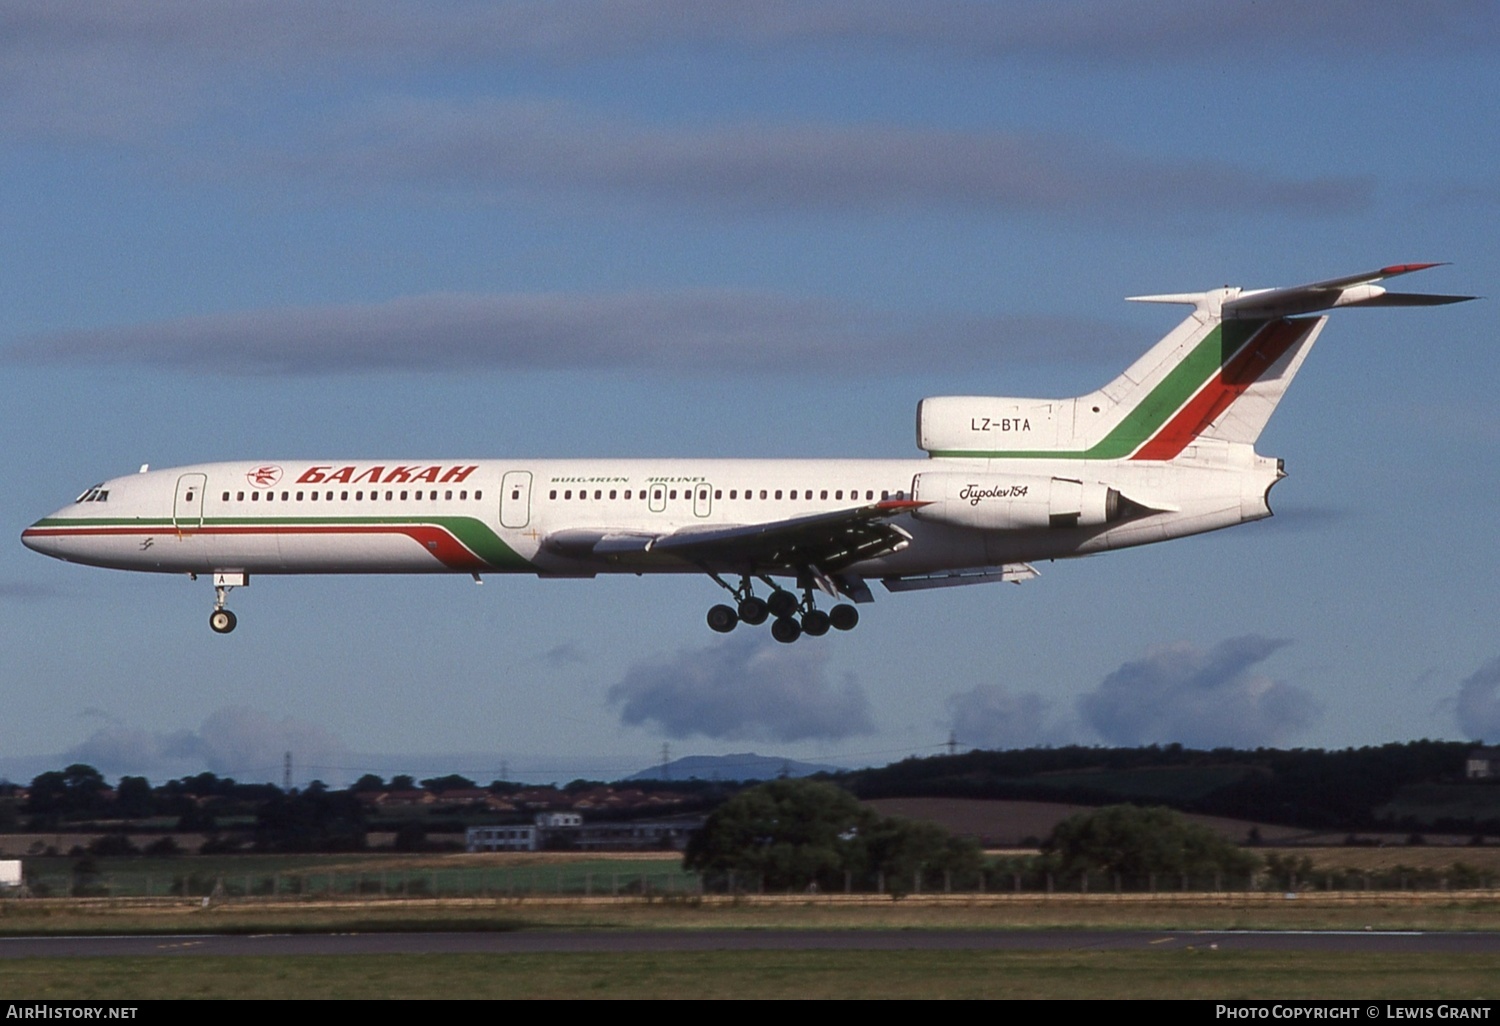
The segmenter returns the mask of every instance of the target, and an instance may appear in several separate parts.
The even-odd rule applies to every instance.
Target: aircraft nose
[[[58,538],[54,532],[48,529],[47,524],[51,518],[43,518],[22,531],[21,542],[28,548],[46,555],[55,556],[59,554]]]

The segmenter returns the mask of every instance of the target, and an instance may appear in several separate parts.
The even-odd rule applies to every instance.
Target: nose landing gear
[[[228,593],[236,586],[248,586],[248,574],[216,572],[214,576],[215,594],[215,602],[209,617],[209,627],[217,634],[227,634],[233,631],[237,625],[237,618],[233,612],[225,608]]]

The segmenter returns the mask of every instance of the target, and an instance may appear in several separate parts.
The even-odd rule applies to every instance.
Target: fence
[[[25,886],[12,897],[183,897],[295,899],[302,898],[516,898],[539,897],[682,897],[709,894],[852,894],[900,896],[928,894],[1018,894],[1041,895],[1299,893],[1490,891],[1500,886],[1500,877],[1458,864],[1443,870],[1400,867],[1382,872],[1287,870],[1240,875],[1212,874],[1068,874],[993,868],[967,873],[916,870],[910,874],[828,875],[815,884],[791,886],[751,873],[697,874],[677,865],[656,863],[648,868],[602,869],[565,865],[513,868],[482,867],[266,872],[203,871],[141,872],[125,868],[93,870],[70,866],[27,869]]]

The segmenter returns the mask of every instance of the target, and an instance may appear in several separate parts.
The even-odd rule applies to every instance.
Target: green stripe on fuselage
[[[1266,321],[1231,321],[1219,324],[1139,402],[1107,436],[1086,450],[943,450],[929,452],[932,457],[1030,459],[1045,458],[1112,460],[1124,458],[1134,452],[1151,437],[1207,382],[1211,379]]]
[[[208,517],[203,519],[201,527],[284,527],[311,526],[315,527],[362,526],[437,526],[446,530],[480,559],[499,570],[528,570],[533,565],[521,556],[484,523],[476,518],[463,516],[432,516],[428,517]],[[48,518],[35,523],[34,527],[136,527],[175,530],[177,525],[171,519],[151,518]],[[184,519],[184,529],[190,531],[200,529]]]

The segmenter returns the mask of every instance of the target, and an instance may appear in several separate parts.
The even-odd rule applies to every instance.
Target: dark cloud
[[[608,692],[609,703],[619,706],[622,722],[679,738],[698,736],[722,739],[790,742],[811,739],[838,739],[874,732],[866,696],[850,673],[838,684],[827,679],[827,648],[814,643],[787,647],[747,635],[726,639],[703,649],[682,651],[635,664]]]
[[[505,100],[437,101],[403,100],[352,116],[336,129],[321,121],[314,135],[284,156],[236,157],[235,166],[258,159],[270,174],[312,175],[342,189],[394,184],[499,192],[555,193],[579,190],[665,202],[762,211],[883,209],[890,205],[928,205],[1008,212],[1081,215],[1119,220],[1175,213],[1287,212],[1302,215],[1338,215],[1368,207],[1373,185],[1367,180],[1344,177],[1296,178],[1218,161],[1152,159],[1090,141],[998,131],[957,131],[888,124],[777,124],[753,122],[704,126],[656,125],[608,118],[561,104]]]
[[[1206,651],[1185,642],[1151,648],[1142,659],[1127,662],[1107,676],[1096,690],[1079,698],[1079,709],[1083,719],[1108,742],[1123,745],[1174,742],[1200,747],[1249,747],[1277,743],[1314,723],[1321,711],[1308,691],[1254,671],[1258,664],[1291,642],[1251,635],[1224,640]]]
[[[1456,718],[1460,727],[1469,738],[1486,739],[1492,742],[1500,740],[1500,656],[1489,661],[1461,683],[1456,706]]]
[[[1218,69],[1227,61],[1257,67],[1309,59],[1355,61],[1410,55],[1442,57],[1489,52],[1500,37],[1496,5],[1485,0],[1423,5],[1388,0],[1301,2],[1290,0],[1168,0],[1148,5],[1122,0],[1079,0],[1064,4],[1038,4],[1029,0],[763,0],[750,4],[718,0],[533,0],[506,2],[479,0],[212,0],[93,0],[85,5],[42,0],[10,0],[0,7],[0,126],[30,134],[123,141],[155,139],[185,125],[252,133],[266,111],[338,101],[352,82],[374,82],[400,93],[405,82],[428,83],[437,75],[490,71],[504,79],[531,60],[571,65],[593,59],[703,53],[705,46],[776,56],[799,50],[835,62],[841,54],[894,53],[944,61],[1069,61],[1120,66],[1173,64]]]
[[[1375,53],[1415,52],[1442,55],[1482,49],[1497,37],[1494,6],[1482,0],[1416,5],[1390,0],[1328,0],[1314,5],[1288,0],[1225,0],[1208,6],[1192,0],[1163,0],[1147,6],[1125,0],[1077,0],[1064,4],[1037,4],[1028,0],[764,0],[752,5],[723,0],[367,0],[355,5],[330,0],[101,0],[82,5],[43,0],[8,0],[0,14],[0,36],[11,50],[64,54],[130,53],[212,61],[311,67],[341,59],[378,68],[433,62],[497,63],[521,56],[570,61],[707,44],[777,50],[801,44],[827,48],[868,47],[969,58],[1077,58],[1123,62],[1169,58],[1182,61],[1261,50],[1297,54],[1316,52],[1353,61]]]
[[[249,707],[228,707],[210,714],[197,731],[154,732],[115,722],[102,728],[64,756],[67,760],[95,766],[108,776],[132,774],[171,778],[206,771],[247,781],[273,781],[281,778],[284,754],[291,751],[295,768],[337,765],[346,752],[343,743],[323,728],[288,717],[277,718]]]
[[[588,661],[580,647],[575,642],[567,641],[554,646],[541,655],[541,660],[548,665],[557,668],[584,663]]]
[[[256,374],[324,374],[369,371],[432,371],[644,368],[672,373],[780,373],[790,364],[803,372],[872,373],[929,368],[934,359],[1069,361],[1123,352],[1109,341],[1129,334],[1128,330],[1079,318],[980,318],[899,316],[840,304],[764,292],[708,290],[598,294],[430,294],[375,304],[264,310],[35,336],[0,352],[0,363],[133,363],[190,371]]]
[[[1320,531],[1340,526],[1354,515],[1351,509],[1328,506],[1302,505],[1294,503],[1284,506],[1274,503],[1275,510],[1272,524],[1277,530],[1292,531]]]
[[[1064,739],[1062,731],[1052,715],[1053,703],[1037,692],[1014,693],[1004,686],[980,684],[969,691],[951,695],[947,701],[950,717],[949,727],[958,740],[965,745],[982,748],[1020,748],[1061,743]]]
[[[0,581],[0,601],[31,602],[49,600],[64,594],[53,586],[21,581]]]

